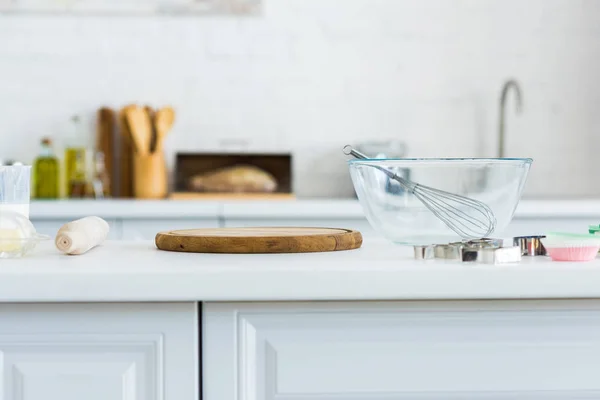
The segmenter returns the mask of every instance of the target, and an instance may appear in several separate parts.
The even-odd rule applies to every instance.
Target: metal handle
[[[350,145],[346,145],[343,149],[344,154],[348,155],[352,155],[354,157],[358,159],[367,159],[371,158],[369,157],[355,149]]]
[[[378,165],[370,165],[370,166],[379,170],[386,174],[390,179],[393,179],[400,183],[404,188],[412,192],[413,192],[417,185],[402,178],[393,172],[385,168]],[[365,159],[369,160],[371,158],[362,153],[355,149],[350,145],[346,145],[343,149],[344,154],[353,156],[358,159]]]

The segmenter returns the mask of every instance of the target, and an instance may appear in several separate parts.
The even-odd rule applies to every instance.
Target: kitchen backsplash
[[[265,0],[260,17],[87,17],[24,15],[0,15],[0,157],[31,161],[38,151],[39,137],[51,134],[58,142],[68,134],[70,116],[78,112],[93,127],[96,108],[105,105],[117,108],[131,102],[145,102],[157,106],[171,104],[177,109],[177,122],[165,145],[172,166],[175,151],[233,150],[290,151],[294,154],[294,187],[298,196],[351,196],[352,190],[341,149],[344,144],[383,138],[404,139],[411,156],[494,156],[498,121],[498,101],[503,80],[513,77],[521,83],[524,97],[523,114],[515,115],[512,97],[507,107],[507,155],[533,157],[535,161],[526,191],[527,196],[600,196],[596,182],[600,144],[600,23],[600,2],[591,0],[332,0]]]

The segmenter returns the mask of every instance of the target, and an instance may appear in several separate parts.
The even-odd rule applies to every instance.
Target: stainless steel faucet
[[[517,81],[513,79],[509,79],[511,80],[506,81],[502,89],[500,100],[499,130],[498,131],[498,157],[501,158],[505,157],[505,115],[506,99],[509,91],[513,87],[515,92],[516,98],[516,113],[519,114],[522,109],[522,96],[520,87]]]

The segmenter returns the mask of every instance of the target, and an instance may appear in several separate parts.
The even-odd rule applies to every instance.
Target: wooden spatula
[[[155,151],[162,151],[163,142],[171,128],[174,122],[175,116],[175,112],[172,107],[167,106],[160,109],[156,112],[155,117],[156,140]]]
[[[131,107],[126,107],[125,112],[126,118],[132,139],[138,154],[143,155],[149,154],[150,150],[150,145],[152,137],[152,124],[149,115],[144,107],[136,106]]]

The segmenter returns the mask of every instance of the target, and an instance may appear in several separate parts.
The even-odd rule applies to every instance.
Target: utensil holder
[[[167,173],[164,153],[160,152],[156,152],[151,154],[143,155],[135,153],[134,156],[134,195],[136,198],[149,199],[156,199],[165,198],[167,194]]]

